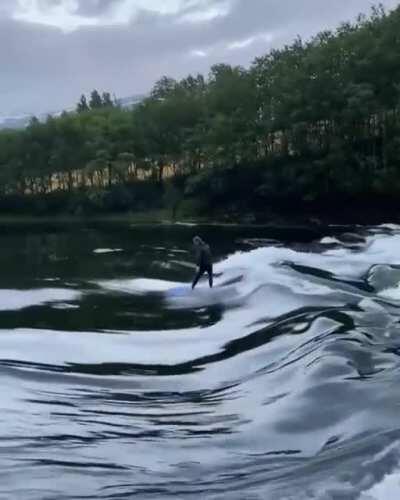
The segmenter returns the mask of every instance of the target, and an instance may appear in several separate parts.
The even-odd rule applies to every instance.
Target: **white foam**
[[[182,283],[165,281],[161,280],[140,278],[141,279],[129,279],[131,280],[122,279],[98,281],[94,282],[96,284],[106,290],[128,293],[143,294],[151,292],[163,292],[175,287],[181,286],[185,285]]]
[[[21,310],[28,307],[40,305],[47,303],[55,303],[53,302],[76,300],[80,298],[81,293],[73,290],[52,288],[46,288],[44,289],[16,290],[8,289],[0,289],[0,310],[4,311]]]
[[[64,310],[80,309],[80,306],[75,304],[61,303],[57,303],[52,306],[53,309]]]
[[[199,286],[194,290],[188,289],[186,293],[181,294],[177,296],[167,296],[167,301],[170,308],[178,309],[193,308],[198,309],[217,304],[234,306],[240,304],[243,296],[239,295],[237,288],[235,286],[215,287],[211,289],[206,285],[204,286]]]
[[[395,300],[400,300],[400,284],[399,286],[393,287],[388,288],[380,291],[378,295],[385,298]]]
[[[340,244],[340,242],[337,238],[331,237],[325,237],[320,240],[321,245],[322,244]]]
[[[379,227],[387,229],[394,231],[399,231],[400,229],[400,225],[395,224],[391,223],[386,223],[379,226]]]
[[[259,248],[246,253],[237,252],[220,265],[218,269],[223,270],[233,266],[238,267],[244,267],[250,269],[254,275],[260,275],[272,277],[282,273],[276,265],[280,262],[290,261],[295,263],[329,271],[338,276],[345,277],[359,277],[373,265],[378,263],[393,264],[400,263],[400,234],[390,235],[370,236],[362,248],[356,252],[347,248],[331,249],[322,253],[300,252],[291,249],[271,247],[265,248]]]
[[[124,249],[117,248],[113,249],[107,248],[100,248],[93,250],[93,253],[98,254],[102,254],[113,253],[122,252],[123,250]]]
[[[368,490],[361,494],[359,500],[398,500],[400,497],[400,471],[396,471],[392,473],[385,476],[380,483],[376,484]]]

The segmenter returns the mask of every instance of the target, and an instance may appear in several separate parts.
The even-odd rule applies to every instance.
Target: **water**
[[[115,224],[3,226],[0,250],[2,269],[0,280],[0,499],[121,499],[128,498],[295,499],[324,499],[385,500],[398,499],[400,488],[400,324],[400,226],[305,229],[248,227],[134,226]],[[214,247],[216,288],[209,292],[204,281],[196,293],[180,297],[168,297],[168,289],[190,282],[193,272],[190,239],[198,232]]]

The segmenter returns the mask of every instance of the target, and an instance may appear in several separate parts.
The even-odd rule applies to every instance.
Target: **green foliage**
[[[77,111],[78,113],[82,113],[85,112],[89,110],[89,105],[88,107],[86,96],[83,94],[82,93],[80,100],[77,105]]]
[[[354,24],[342,24],[335,32],[325,31],[308,41],[297,39],[291,44],[256,59],[249,69],[222,64],[214,65],[207,76],[191,75],[179,81],[164,75],[156,84],[148,98],[132,109],[120,109],[108,93],[93,90],[89,98],[82,94],[75,113],[64,113],[58,118],[49,118],[42,124],[35,117],[24,131],[5,130],[0,133],[0,194],[2,202],[37,209],[31,199],[40,199],[40,211],[65,209],[73,213],[90,213],[104,210],[121,211],[167,206],[174,217],[184,198],[192,200],[206,211],[222,209],[231,211],[262,210],[269,205],[298,206],[374,196],[400,196],[400,51],[400,7],[388,14],[381,8],[374,8],[369,17],[360,17]]]
[[[91,92],[89,104],[91,109],[97,109],[102,107],[103,105],[103,101],[100,95],[97,90],[94,90]]]
[[[102,95],[102,106],[105,107],[113,107],[114,104],[110,94],[109,92],[103,92]]]

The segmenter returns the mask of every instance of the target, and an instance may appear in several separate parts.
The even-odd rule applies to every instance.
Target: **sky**
[[[56,111],[74,106],[82,93],[88,93],[94,88],[124,97],[148,92],[156,80],[165,74],[179,79],[190,73],[207,73],[212,64],[223,62],[247,66],[256,57],[290,42],[298,35],[306,39],[322,30],[335,28],[343,21],[354,20],[359,12],[368,13],[375,1],[371,0],[0,0],[0,115],[10,115]],[[380,0],[388,10],[400,5],[400,0]]]

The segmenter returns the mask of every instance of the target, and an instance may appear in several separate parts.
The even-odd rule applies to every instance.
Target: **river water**
[[[400,498],[400,227],[394,225],[345,227],[293,228],[166,225],[144,226],[114,223],[2,226],[0,292],[0,500],[165,498],[184,499],[321,499],[388,500]],[[215,288],[209,292],[205,280],[194,293],[170,295],[169,289],[189,283],[194,270],[190,239],[198,233],[212,245],[215,262]]]

